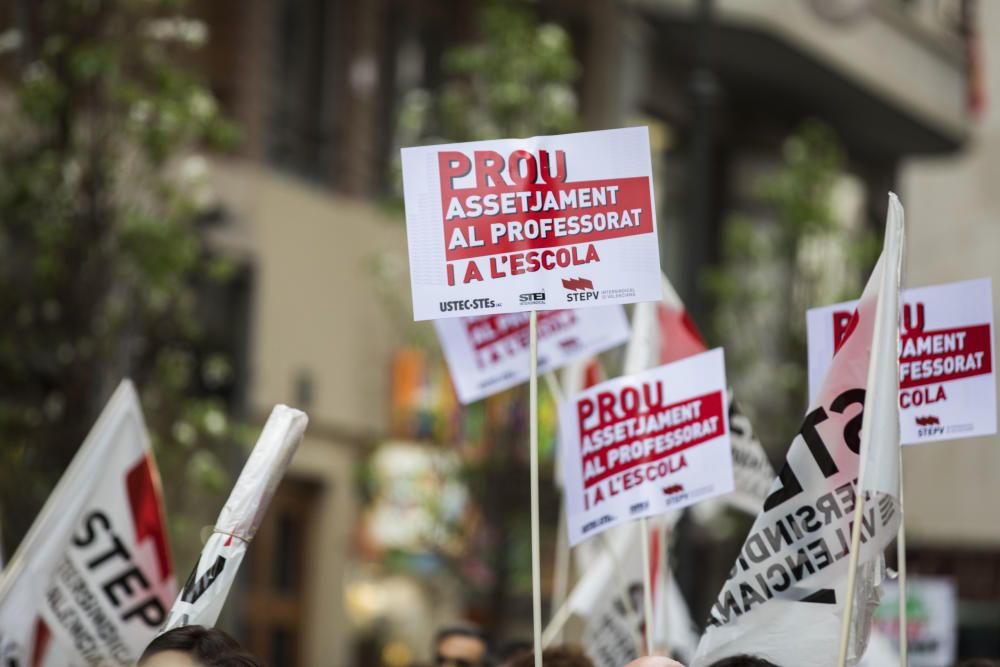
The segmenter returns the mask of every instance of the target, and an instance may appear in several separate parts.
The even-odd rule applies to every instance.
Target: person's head
[[[531,654],[533,649],[533,643],[529,640],[522,639],[509,641],[503,644],[496,650],[495,657],[495,663],[501,667],[509,667],[514,659],[523,654]]]
[[[199,626],[183,626],[164,633],[155,638],[144,651],[138,662],[138,667],[263,667],[262,663],[247,652],[230,636],[221,630]]]
[[[747,655],[738,655],[725,658],[715,662],[709,667],[778,667],[777,665],[763,658]]]
[[[434,643],[434,667],[486,667],[489,663],[489,654],[490,646],[487,636],[479,627],[469,624],[463,624],[443,628],[437,633]]]
[[[567,646],[562,646],[545,649],[542,653],[542,664],[546,667],[594,667],[593,662],[579,649]],[[534,667],[534,655],[532,650],[518,655],[509,662],[510,667]]]
[[[680,663],[670,658],[661,656],[646,656],[637,659],[629,663],[625,667],[685,667]]]

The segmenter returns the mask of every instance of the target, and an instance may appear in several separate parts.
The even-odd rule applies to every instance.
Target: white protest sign
[[[954,581],[948,578],[912,576],[907,579],[907,631],[909,664],[913,667],[948,667],[954,664],[957,653],[957,595]],[[899,643],[899,587],[897,581],[887,581],[883,586],[883,598],[875,613],[874,626],[877,632],[884,636],[897,648]]]
[[[529,313],[507,313],[503,314],[436,320],[434,324],[459,398],[462,403],[470,403],[528,380],[530,372],[529,341]],[[580,357],[591,356],[626,342],[629,335],[629,325],[623,309],[619,305],[605,308],[547,311],[538,313],[538,372],[543,373],[557,369]]]
[[[611,305],[660,299],[660,272],[648,131],[643,127],[530,138],[494,140],[401,149],[414,319],[420,320],[556,308]]]
[[[136,392],[126,380],[118,387],[0,578],[0,664],[13,667],[66,667],[89,665],[131,667],[167,617],[167,611],[176,590],[162,510],[160,484]]]
[[[910,444],[994,434],[997,430],[992,295],[990,278],[905,290],[902,294],[902,319],[900,331],[900,423],[902,444]],[[808,310],[807,321],[810,394],[814,398],[820,382],[838,348],[838,342],[849,327],[856,302],[852,301]]]
[[[723,351],[716,349],[634,375],[608,380],[585,391],[560,406],[560,447],[562,452],[569,537],[572,546],[621,522],[683,508],[698,501],[732,491],[733,484]]]

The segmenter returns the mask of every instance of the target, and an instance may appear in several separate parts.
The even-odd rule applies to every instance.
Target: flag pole
[[[908,667],[907,590],[907,562],[905,528],[905,512],[903,502],[902,463],[902,448],[900,448],[900,508],[901,518],[897,536],[897,564],[899,597],[898,601],[899,619],[899,645],[900,667]]]
[[[847,656],[851,630],[851,622],[854,616],[854,605],[856,589],[857,570],[859,566],[861,533],[865,500],[864,487],[864,480],[866,469],[866,463],[871,444],[870,420],[862,423],[858,475],[854,497],[855,505],[852,525],[848,575],[843,611],[839,649],[838,667],[846,667]],[[881,320],[876,316],[872,339],[872,345],[869,362],[869,381],[872,375],[871,370],[877,367],[878,358],[883,351],[878,343]],[[881,285],[875,307],[876,314],[884,295]],[[883,271],[889,270],[883,267]],[[870,385],[867,390],[871,390]]]
[[[645,627],[645,641],[646,655],[653,655],[654,650],[653,641],[653,624],[654,626],[652,595],[652,588],[651,565],[649,539],[649,521],[647,517],[642,517],[640,521],[643,570],[643,596]]]
[[[893,331],[894,343],[890,348],[881,341],[884,336],[883,327],[887,325],[882,312],[885,299],[895,299],[889,303],[897,310],[901,255],[898,246],[902,232],[902,210],[895,195],[890,193],[884,248],[880,263],[884,261],[876,304],[866,388],[866,396],[863,409],[866,417],[862,423],[860,438],[858,477],[856,481],[855,500],[847,585],[841,628],[838,667],[846,667],[848,648],[854,611],[857,574],[860,558],[861,533],[865,500],[865,477],[868,459],[872,444],[872,424],[875,418],[871,413],[874,384],[883,355],[890,355],[894,362],[898,362],[898,330]],[[890,323],[898,328],[898,311],[892,313]],[[900,447],[897,430],[896,448]],[[898,207],[899,219],[893,215]],[[895,293],[890,295],[887,286]],[[898,395],[898,385],[893,396]],[[896,376],[898,383],[898,370]]]
[[[839,650],[838,667],[846,667],[846,663],[853,611],[860,545],[861,529],[863,518],[864,499],[862,489],[862,474],[859,475],[855,497],[855,509],[852,528],[848,576],[845,603],[843,610]],[[861,446],[861,451],[865,452],[866,448],[864,439]],[[861,474],[864,466],[862,458],[861,469]]]
[[[557,533],[557,538],[553,568],[553,581],[550,606],[554,613],[559,610],[566,599],[568,591],[570,563],[570,550],[568,542],[568,536],[565,496],[565,490],[560,488],[561,494]],[[544,376],[547,388],[557,406],[561,405],[565,399],[559,380],[554,371],[547,371]],[[554,638],[558,640],[562,638],[562,625]],[[556,461],[558,467],[559,459],[557,454]]]
[[[568,590],[570,563],[570,551],[567,534],[567,522],[565,502],[565,497],[560,502],[560,508],[553,577],[553,583],[551,599],[551,609],[556,610],[565,602]],[[561,639],[561,628],[555,639]]]
[[[530,494],[531,528],[532,585],[534,663],[535,667],[542,667],[541,587],[539,497],[538,408],[538,342],[537,311],[532,310],[530,314],[529,332],[530,344],[529,416],[530,452]]]
[[[659,620],[663,630],[663,649],[667,657],[671,656],[672,652],[670,629],[669,609],[668,598],[671,594],[670,575],[669,541],[671,532],[670,527],[665,520],[660,538],[661,544],[661,561],[663,586],[660,592],[661,600],[660,606],[663,611],[663,618]]]

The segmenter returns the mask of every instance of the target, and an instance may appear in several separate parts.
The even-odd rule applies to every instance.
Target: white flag
[[[6,667],[66,667],[84,665],[132,666],[164,621],[176,589],[163,519],[160,485],[136,391],[127,379],[118,387],[0,578],[0,663]]]
[[[882,551],[894,539],[900,522],[899,487],[898,374],[897,369],[899,273],[902,253],[903,210],[895,195],[890,195],[884,250],[863,294],[845,337],[787,455],[786,461],[712,610],[694,665],[706,666],[723,657],[744,653],[764,657],[778,664],[802,667],[827,667],[836,661],[843,608],[857,480],[860,476],[865,498],[861,535],[860,568],[849,663],[854,665],[863,653],[882,575]],[[864,462],[858,454],[864,448],[868,452]]]
[[[214,626],[221,611],[249,544],[255,535],[273,496],[300,442],[308,421],[306,413],[279,404],[273,410],[218,519],[214,530],[200,556],[199,560],[170,611],[170,616],[162,631],[186,625]]]
[[[602,545],[569,596],[567,603],[574,615],[584,619],[586,628],[582,640],[586,652],[597,667],[619,667],[644,654],[644,634],[646,630],[643,609],[643,579],[640,522],[633,522],[617,527],[592,543]],[[665,574],[659,566],[657,532],[651,531],[651,559],[654,605],[662,614],[664,605],[670,621],[670,640],[675,653],[683,657],[694,652],[697,635],[682,596],[672,576]],[[656,639],[662,639],[661,628],[655,628]]]

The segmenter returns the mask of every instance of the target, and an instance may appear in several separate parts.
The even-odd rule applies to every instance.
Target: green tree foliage
[[[764,444],[784,448],[798,428],[807,400],[805,310],[859,296],[864,274],[870,269],[878,251],[877,239],[857,220],[845,220],[834,204],[838,189],[845,184],[846,165],[843,148],[832,129],[816,120],[805,123],[784,142],[780,166],[760,179],[754,192],[759,215],[733,217],[724,227],[720,267],[707,273],[707,286],[717,300],[713,339],[725,344],[728,365],[740,402],[746,407]]]
[[[419,88],[406,92],[396,119],[396,144],[401,147],[562,133],[578,130],[578,104],[574,84],[580,69],[573,55],[570,36],[560,25],[540,22],[527,0],[490,0],[481,4],[476,13],[475,32],[471,39],[451,47],[443,55],[444,82],[436,89]],[[411,305],[406,295],[400,296],[398,285],[407,280],[407,268],[403,257],[393,253],[384,253],[372,258],[372,272],[383,299],[396,315],[407,338],[416,344],[429,347],[437,345],[429,325],[405,326],[411,320]],[[398,154],[392,162],[390,178],[394,191],[389,206],[402,214],[402,177]]]
[[[416,90],[408,94],[399,117],[399,137],[402,145],[430,144],[562,133],[574,130],[578,124],[576,95],[573,87],[579,68],[573,56],[569,34],[559,25],[539,22],[526,2],[516,1],[484,3],[477,16],[476,40],[450,48],[444,56],[445,82],[438,91]]]
[[[203,24],[179,16],[182,3],[175,0],[19,0],[16,25],[1,33],[0,132],[0,313],[0,480],[0,501],[7,549],[19,541],[121,377],[132,377],[139,386],[167,490],[174,527],[184,532],[183,556],[199,545],[183,519],[205,493],[223,491],[227,478],[215,452],[230,443],[233,428],[221,402],[191,397],[224,381],[229,369],[227,359],[198,350],[197,285],[225,277],[232,267],[209,256],[196,226],[205,162],[192,152],[199,144],[232,140],[233,133],[207,89],[177,62],[207,39]],[[183,490],[169,483],[183,480]]]

